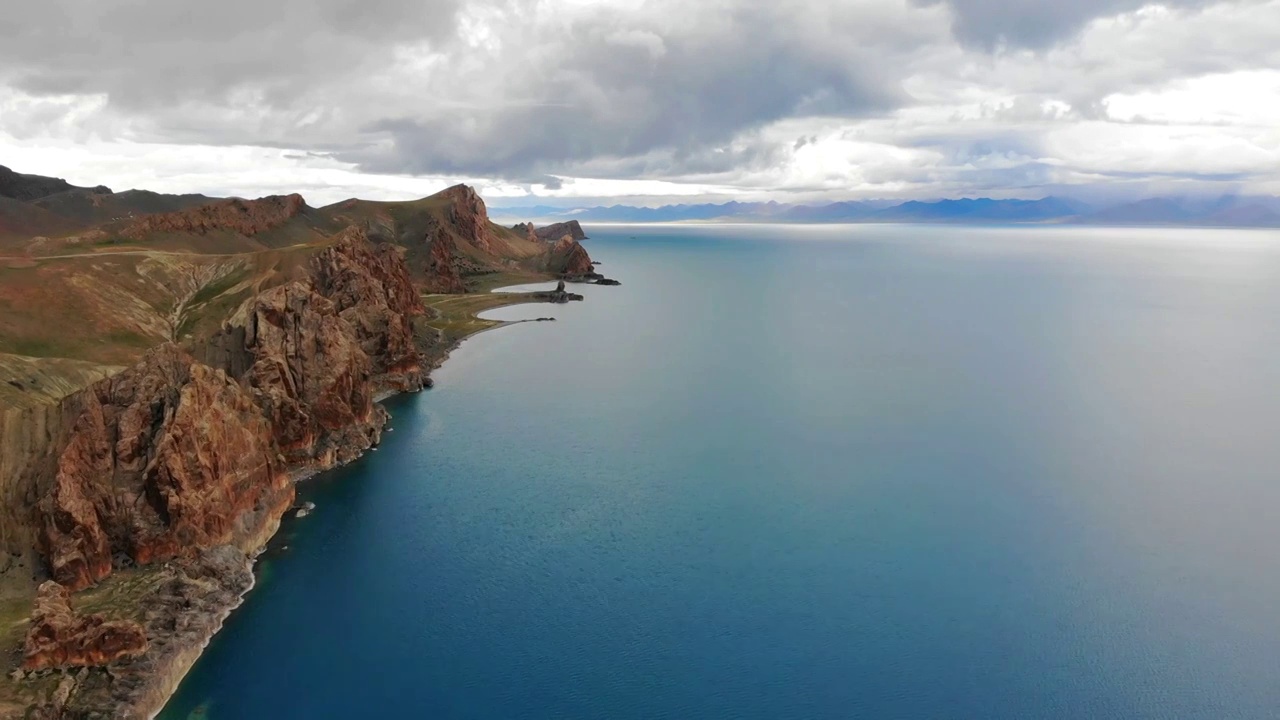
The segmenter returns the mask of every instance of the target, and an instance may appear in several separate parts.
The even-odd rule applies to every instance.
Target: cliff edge
[[[95,251],[91,257],[26,255],[17,267],[34,279],[10,286],[4,299],[32,316],[60,310],[67,297],[92,296],[94,311],[150,334],[105,333],[93,341],[68,346],[61,337],[70,330],[45,321],[0,325],[0,453],[4,562],[0,562],[0,610],[25,603],[30,612],[0,635],[22,663],[0,681],[0,717],[145,717],[157,711],[252,582],[249,559],[263,548],[294,501],[295,479],[351,461],[378,443],[388,415],[375,399],[389,393],[429,387],[428,371],[443,349],[423,293],[465,293],[486,278],[566,277],[594,271],[584,248],[568,233],[550,245],[490,223],[483,202],[472,189],[460,186],[410,204],[353,201],[317,210],[298,196],[226,201],[137,218],[105,230],[158,253]],[[68,348],[77,358],[6,355],[5,347]],[[560,290],[528,296],[530,300],[562,302],[576,298]],[[261,250],[214,254],[218,242]],[[284,237],[305,239],[282,247]]]

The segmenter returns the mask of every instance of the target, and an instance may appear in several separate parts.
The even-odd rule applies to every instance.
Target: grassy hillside
[[[82,230],[105,223],[150,214],[174,212],[210,203],[217,199],[197,194],[171,195],[139,190],[133,190],[117,193],[101,193],[77,189],[51,195],[35,200],[32,204],[73,222]]]
[[[0,402],[8,407],[81,387],[105,369],[134,363],[146,349],[167,341],[189,343],[210,336],[248,300],[267,289],[304,276],[310,259],[346,226],[364,227],[373,241],[400,244],[415,280],[426,288],[439,267],[432,264],[432,245],[463,282],[455,288],[472,293],[515,282],[530,282],[548,278],[560,257],[552,246],[490,222],[483,203],[471,189],[460,185],[428,198],[404,202],[347,201],[319,209],[308,207],[299,195],[278,196],[253,200],[214,200],[198,195],[173,196],[141,191],[114,193],[71,188],[29,202],[0,197],[0,356],[12,359],[0,364],[0,383],[8,383]],[[444,336],[465,334],[486,325],[472,314],[496,301],[432,297],[431,303],[446,311],[432,326]]]
[[[76,228],[75,223],[48,210],[33,204],[5,197],[0,197],[0,254],[19,254],[30,242],[32,238],[39,236],[58,236],[73,232]]]
[[[183,341],[210,333],[245,300],[260,291],[300,276],[315,246],[220,256],[143,251],[61,258],[34,259],[25,264],[0,266],[0,352],[35,357],[54,357],[108,364],[125,364],[134,360],[147,348],[166,341]]]
[[[457,218],[457,199],[448,196],[446,191],[420,200],[400,202],[382,202],[352,199],[321,208],[320,211],[342,226],[354,224],[366,228],[373,239],[394,242],[408,248],[410,264],[417,265],[424,260],[425,240],[434,233],[444,233],[452,242],[457,254],[463,262],[463,275],[481,274],[497,269],[516,268],[546,252],[545,245],[528,241],[524,236],[483,218],[475,218],[484,231],[487,247],[480,247],[474,234],[464,232],[462,228],[470,218]]]

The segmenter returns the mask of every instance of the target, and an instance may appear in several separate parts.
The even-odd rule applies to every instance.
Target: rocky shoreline
[[[42,683],[54,687],[50,697],[7,717],[49,720],[64,718],[155,718],[209,643],[255,584],[251,558],[236,548],[227,545],[206,549],[184,563],[169,563],[148,573],[144,588],[134,600],[140,605],[139,630],[146,634],[146,653],[120,658],[105,666],[17,671],[11,679],[18,682]]]
[[[220,592],[202,596],[205,604],[199,607],[184,606],[167,616],[158,613],[159,627],[180,626],[186,629],[177,637],[168,638],[168,651],[153,661],[152,669],[139,674],[152,679],[139,685],[135,703],[124,702],[117,707],[124,714],[111,714],[104,717],[137,717],[152,720],[158,716],[205,649],[233,612],[241,606],[256,584],[253,569],[258,556],[265,551],[281,524],[277,518],[276,528],[251,557],[227,545],[202,552],[201,565],[209,568],[210,562],[204,558],[208,555],[224,567],[234,570],[226,575],[216,572],[203,576],[223,579]],[[504,323],[498,326],[460,337],[446,346],[438,346],[423,367],[424,374],[439,368],[463,342],[483,332],[516,323]],[[558,299],[565,293],[563,280],[556,290],[534,293],[534,302],[564,303],[569,301]],[[291,479],[295,484],[359,459],[363,453],[338,466],[322,470],[313,469]],[[399,395],[404,391],[390,390],[378,394],[374,401],[379,403]],[[169,568],[186,583],[192,583],[185,568]],[[408,392],[416,392],[433,386],[430,376],[424,376],[422,387]],[[382,431],[393,417],[384,413]],[[172,596],[189,598],[189,593],[182,591]],[[571,299],[580,301],[584,296],[571,294]],[[126,664],[119,669],[127,673],[131,668]],[[233,571],[241,568],[243,573]]]
[[[137,598],[143,604],[141,625],[151,645],[141,657],[116,659],[107,667],[82,667],[78,669],[44,669],[30,672],[18,671],[16,680],[57,680],[51,702],[28,707],[21,715],[0,714],[2,719],[49,720],[68,718],[96,718],[152,719],[158,716],[207,646],[255,586],[254,564],[279,529],[281,517],[293,506],[274,516],[269,532],[260,535],[261,543],[249,553],[228,544],[202,550],[195,558],[165,563],[146,583],[156,589]],[[424,358],[422,386],[408,391],[430,388],[432,383],[425,373],[440,367],[460,344],[483,330],[433,348],[431,355]],[[362,452],[328,468],[302,467],[288,473],[291,486],[361,458]],[[557,290],[535,293],[532,299],[512,302],[568,302],[559,298],[565,293],[562,282]],[[379,404],[406,391],[382,390],[374,398]],[[390,417],[384,412],[377,430],[381,431]],[[576,301],[583,296],[569,294]]]
[[[352,461],[378,445],[389,418],[382,399],[431,387],[429,376],[467,336],[501,324],[476,319],[475,312],[502,304],[582,301],[562,280],[593,279],[594,268],[573,227],[519,234],[489,223],[482,200],[469,188],[458,185],[421,202],[388,207],[348,201],[317,212],[297,197],[226,201],[131,222],[142,243],[158,228],[198,245],[208,231],[267,237],[271,232],[324,233],[318,240],[249,258],[231,255],[210,271],[181,269],[165,293],[175,293],[166,338],[127,360],[56,395],[0,415],[0,575],[0,718],[147,718],[156,716],[223,623],[254,584],[252,565],[294,506],[298,481]],[[526,282],[534,278],[563,278],[556,288],[491,301],[469,291],[500,278]],[[28,373],[7,383],[24,394],[40,377]],[[195,305],[217,325],[187,313]]]

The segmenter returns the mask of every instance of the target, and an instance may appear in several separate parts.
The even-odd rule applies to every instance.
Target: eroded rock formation
[[[253,200],[229,199],[175,212],[144,216],[132,222],[119,233],[124,237],[142,239],[154,233],[161,232],[206,234],[214,231],[223,230],[251,236],[274,228],[301,214],[307,206],[301,195],[293,194],[285,196],[271,196]]]
[[[565,304],[571,301],[581,301],[585,298],[579,294],[571,293],[567,292],[564,280],[560,280],[554,290],[536,293],[539,297],[547,302],[559,304]]]
[[[512,227],[512,230],[524,237],[529,242],[540,242],[534,223],[528,222],[518,224]]]
[[[475,190],[469,186],[460,184],[449,188],[440,193],[439,197],[449,203],[449,212],[448,221],[458,235],[464,238],[478,250],[491,255],[496,254],[498,241],[494,230],[489,221],[485,204]]]
[[[84,667],[105,665],[142,655],[149,648],[145,632],[139,623],[127,620],[108,620],[99,615],[78,616],[72,611],[68,589],[54,581],[46,581],[38,589],[30,626],[23,648],[23,669],[29,671],[53,668]]]
[[[54,579],[74,590],[93,584],[110,574],[114,559],[125,556],[140,564],[174,557],[186,549],[228,543],[252,548],[272,531],[270,515],[289,506],[293,489],[277,459],[271,428],[252,395],[223,372],[201,364],[171,343],[149,351],[137,365],[89,388],[85,409],[76,421],[68,445],[60,456],[53,486],[38,508],[41,521],[40,543]]]
[[[110,664],[107,669],[92,668],[62,675],[52,696],[20,679],[18,690],[30,705],[19,715],[8,715],[0,704],[0,717],[59,720],[71,718],[154,718],[210,640],[253,583],[250,558],[234,547],[224,545],[196,552],[191,558],[155,568],[147,577],[147,591],[136,596],[115,595],[116,600],[132,604],[147,642],[144,653],[94,653],[83,655],[90,667],[95,660]],[[81,645],[75,633],[62,635],[67,642],[48,644],[44,657],[68,656],[70,649]],[[136,622],[115,623],[117,629],[127,627],[132,638]]]
[[[353,458],[376,442],[384,417],[373,409],[372,361],[361,347],[350,324],[340,316],[334,302],[316,293],[308,283],[297,282],[274,289],[256,299],[247,323],[246,349],[256,358],[243,379],[269,420],[274,438],[290,463],[326,468]]]
[[[558,259],[561,275],[566,276],[578,276],[589,275],[595,272],[593,263],[584,247],[576,240],[569,235],[563,235],[556,243],[552,252],[552,256]]]
[[[424,290],[433,293],[464,293],[466,289],[458,271],[451,239],[443,232],[435,232],[428,237],[428,257],[424,275]]]
[[[537,238],[545,242],[556,242],[566,235],[576,242],[588,238],[577,219],[565,222],[555,223],[536,230],[535,234]]]
[[[312,260],[309,278],[271,289],[252,300],[237,321],[196,350],[203,363],[171,343],[148,352],[137,366],[91,386],[58,464],[54,481],[38,508],[41,547],[54,579],[75,590],[104,579],[123,558],[144,564],[177,556],[187,550],[229,543],[249,552],[267,539],[294,496],[286,471],[299,468],[324,469],[350,460],[378,442],[386,414],[373,400],[380,391],[420,389],[424,383],[423,359],[414,343],[413,319],[425,311],[395,246],[374,246],[360,230],[350,230]]]
[[[312,260],[313,282],[317,292],[333,301],[340,316],[351,325],[358,343],[371,360],[375,377],[389,389],[404,391],[423,387],[422,357],[415,345],[413,319],[424,314],[425,309],[398,248],[390,244],[372,245],[363,231],[352,228],[343,232],[336,243]]]

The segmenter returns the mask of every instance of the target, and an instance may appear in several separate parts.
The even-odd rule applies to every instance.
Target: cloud
[[[1074,35],[1092,20],[1134,11],[1149,4],[1147,0],[919,0],[923,6],[943,3],[949,7],[953,16],[953,31],[962,41],[989,49],[1005,46],[1021,48],[1045,48]],[[1161,0],[1164,7],[1197,7],[1213,4],[1205,0]]]
[[[74,0],[23,4],[0,32],[0,81],[31,97],[72,96],[105,98],[97,129],[141,141],[224,144],[298,145],[300,149],[325,149],[372,172],[533,175],[566,170],[593,161],[661,154],[700,162],[739,133],[794,115],[831,114],[853,117],[890,110],[906,101],[899,82],[907,56],[945,31],[942,12],[913,8],[901,0],[873,0],[850,4],[810,0],[784,5],[743,0],[578,3],[524,0],[481,2],[397,0],[258,3],[241,0],[215,4],[149,0],[121,4]],[[15,135],[29,134],[38,123],[18,128],[16,118],[0,121]]]
[[[465,118],[446,109],[419,108],[365,125],[364,131],[385,136],[388,142],[340,155],[374,171],[488,173],[565,171],[604,161],[661,157],[664,164],[704,165],[733,150],[729,146],[737,135],[788,117],[821,114],[855,117],[891,110],[908,100],[900,86],[902,60],[942,28],[941,14],[915,10],[896,2],[879,2],[861,7],[817,1],[784,5],[749,1],[691,3],[655,0],[638,13],[607,5],[567,14],[536,14],[508,19],[494,28],[493,49],[476,53],[448,73],[424,78],[424,94],[458,98],[475,111]]]
[[[414,192],[453,180],[477,181],[494,193],[563,196],[650,188],[675,197],[686,188],[713,193],[822,195],[830,198],[959,194],[1035,194],[1045,188],[1131,181],[1142,175],[1274,185],[1279,170],[1267,170],[1277,148],[1275,95],[1280,68],[1280,0],[1076,0],[796,0],[778,4],[749,0],[342,0],[198,3],[185,0],[46,0],[15,5],[0,28],[0,162],[14,149],[66,158],[78,151],[100,177],[72,176],[83,184],[142,182],[192,190],[278,188],[290,183],[289,168],[320,194]],[[168,174],[161,178],[120,164],[141,158]],[[220,147],[226,152],[242,181],[216,169]]]
[[[435,42],[453,35],[461,0],[243,0],[222,0],[216,3],[175,0],[134,0],[130,2],[97,2],[93,0],[43,0],[18,4],[6,9],[5,23],[0,26],[0,74],[18,88],[35,94],[109,94],[113,103],[126,108],[149,109],[158,103],[190,102],[218,103],[251,95],[266,106],[287,107],[313,83],[356,76],[385,62],[398,41]]]

